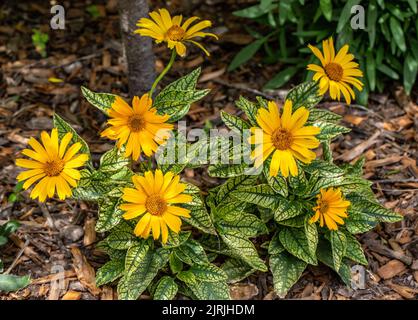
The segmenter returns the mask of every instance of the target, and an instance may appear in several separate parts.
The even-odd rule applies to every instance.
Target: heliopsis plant
[[[149,14],[151,18],[141,18],[138,22],[137,26],[140,27],[135,32],[142,36],[146,36],[155,39],[156,43],[166,42],[168,47],[173,50],[182,57],[186,55],[186,43],[191,43],[203,50],[205,54],[209,56],[209,52],[194,38],[203,38],[208,36],[217,39],[219,38],[213,33],[202,31],[212,25],[211,21],[205,20],[195,23],[200,18],[196,17],[189,18],[183,22],[183,16],[179,15],[172,17],[166,9],[159,9],[158,11],[154,11]]]
[[[152,99],[145,93],[141,98],[134,96],[132,103],[132,107],[127,104],[121,97],[116,96],[108,112],[108,116],[112,119],[108,120],[109,127],[101,133],[101,137],[106,137],[113,140],[117,140],[116,146],[120,149],[122,146],[125,150],[124,155],[126,157],[132,156],[132,160],[138,160],[142,151],[146,156],[150,157],[158,148],[158,146],[167,140],[174,125],[167,122],[169,115],[158,115],[156,109],[152,107]]]
[[[273,101],[268,102],[268,109],[259,109],[256,119],[257,123],[263,131],[263,137],[258,144],[257,135],[250,136],[251,143],[260,145],[253,151],[252,157],[255,158],[255,167],[259,167],[272,153],[272,158],[270,164],[270,176],[277,176],[279,170],[284,177],[299,175],[296,160],[296,159],[304,163],[309,163],[316,158],[316,154],[310,150],[319,147],[319,141],[314,136],[320,133],[320,128],[312,126],[304,126],[309,116],[309,112],[306,108],[302,107],[292,114],[292,100],[286,100],[283,109],[282,115],[280,116],[277,104]]]
[[[312,79],[315,81],[319,81],[319,95],[324,95],[328,90],[332,99],[340,101],[342,92],[347,104],[351,104],[351,99],[355,99],[355,94],[351,86],[353,86],[362,92],[363,84],[357,77],[363,77],[363,74],[359,67],[358,63],[354,62],[355,55],[348,53],[349,45],[344,45],[336,54],[332,37],[330,38],[322,42],[323,53],[317,48],[310,45],[308,47],[316,57],[320,60],[321,66],[314,64],[308,64],[307,69],[316,72]]]
[[[47,197],[53,197],[55,192],[61,200],[72,195],[71,188],[77,187],[77,182],[81,176],[78,168],[83,166],[88,159],[88,154],[77,154],[83,145],[79,142],[69,145],[73,137],[72,132],[67,132],[60,141],[58,135],[58,131],[55,127],[49,136],[48,132],[43,131],[41,135],[42,144],[34,138],[30,138],[28,143],[33,149],[23,149],[22,154],[32,159],[24,159],[22,158],[16,159],[16,165],[28,169],[17,176],[17,181],[25,181],[23,185],[23,189],[29,189],[34,183],[35,185],[30,194],[32,199],[38,198],[41,203],[45,201]]]
[[[340,116],[317,106],[328,89],[331,97],[339,99],[342,92],[348,103],[353,96],[350,85],[361,87],[360,74],[346,45],[336,55],[331,38],[323,43],[324,54],[311,47],[323,66],[309,65],[309,69],[315,71],[314,80],[300,84],[291,90],[284,101],[268,101],[260,97],[253,101],[240,97],[236,103],[244,118],[223,112],[219,115],[239,143],[231,145],[230,136],[205,137],[193,144],[183,140],[182,133],[174,124],[187,114],[191,104],[203,98],[210,90],[196,88],[200,72],[199,68],[169,84],[156,93],[157,85],[173,65],[177,54],[184,55],[186,51],[185,43],[190,42],[202,47],[194,37],[217,36],[202,31],[211,25],[209,21],[196,22],[196,16],[183,21],[182,16],[171,17],[167,10],[161,9],[140,20],[138,33],[166,43],[172,54],[170,61],[155,81],[147,94],[128,100],[114,94],[96,93],[82,86],[84,98],[108,117],[99,135],[115,142],[115,146],[103,154],[98,161],[93,161],[88,145],[60,115],[54,114],[54,128],[50,134],[41,132],[41,143],[33,137],[29,141],[30,148],[21,152],[30,159],[17,158],[16,164],[24,169],[17,178],[26,190],[32,188],[30,197],[45,201],[57,194],[59,199],[72,198],[96,203],[98,208],[96,230],[102,238],[97,247],[108,255],[109,259],[96,273],[96,285],[116,285],[119,299],[137,299],[146,291],[153,299],[173,299],[180,295],[195,299],[230,299],[228,283],[241,281],[256,271],[272,273],[275,291],[283,297],[309,265],[325,264],[338,273],[347,285],[351,282],[350,267],[353,263],[367,264],[367,260],[355,235],[370,230],[380,222],[400,221],[400,216],[384,208],[375,200],[369,182],[362,178],[363,158],[352,164],[336,164],[333,160],[331,141],[350,130],[339,124]],[[197,187],[183,178],[182,171],[187,168],[204,168],[203,164],[209,164],[207,169],[210,176],[226,180],[204,193]],[[216,150],[222,158],[210,157],[205,162],[199,157],[209,150]]]

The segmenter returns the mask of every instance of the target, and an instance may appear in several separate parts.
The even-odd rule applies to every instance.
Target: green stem
[[[173,48],[171,57],[167,65],[161,73],[154,82],[149,92],[149,97],[152,98],[152,95],[157,85],[160,81],[171,68],[175,60],[176,56],[176,50],[174,49]]]

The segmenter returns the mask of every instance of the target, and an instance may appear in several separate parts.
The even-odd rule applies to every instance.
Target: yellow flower
[[[252,158],[255,159],[255,167],[258,168],[273,152],[270,168],[270,176],[277,176],[279,169],[284,177],[288,177],[289,173],[293,176],[298,175],[298,170],[295,158],[305,163],[309,163],[316,158],[316,154],[310,150],[318,147],[319,141],[315,136],[320,132],[320,128],[312,126],[304,126],[309,116],[309,112],[305,107],[301,107],[292,114],[292,100],[286,100],[281,117],[280,118],[278,106],[272,100],[268,104],[268,110],[264,108],[259,109],[256,119],[263,132],[263,138],[259,139],[257,133],[250,137],[249,142],[257,145],[252,154]],[[251,131],[257,130],[259,128],[252,128]]]
[[[83,166],[88,159],[88,154],[76,154],[82,146],[80,142],[74,143],[67,149],[73,136],[72,133],[66,133],[60,143],[58,137],[58,132],[55,127],[50,135],[44,131],[41,134],[42,144],[32,137],[30,139],[28,143],[33,149],[24,149],[21,153],[34,160],[24,159],[16,159],[16,165],[21,167],[31,169],[21,172],[17,177],[18,182],[26,180],[23,187],[26,191],[31,185],[40,180],[32,190],[30,196],[33,199],[38,198],[42,203],[47,197],[53,197],[56,189],[58,195],[61,200],[72,195],[71,187],[77,187],[77,182],[81,176],[79,171],[76,168]]]
[[[179,233],[182,222],[179,217],[190,217],[190,210],[174,205],[175,204],[192,202],[192,196],[183,193],[186,188],[186,184],[179,182],[180,177],[168,171],[164,176],[161,170],[156,170],[154,175],[151,171],[145,172],[144,176],[135,175],[132,179],[136,189],[130,188],[124,188],[122,199],[128,203],[123,204],[119,207],[126,212],[123,216],[124,219],[133,219],[142,216],[136,226],[134,230],[135,235],[144,238],[148,238],[151,231],[155,240],[161,236],[163,243],[166,243],[168,238],[168,227],[174,232]]]
[[[146,94],[139,99],[136,95],[133,99],[133,108],[128,105],[123,99],[117,96],[108,112],[108,116],[112,118],[106,122],[111,125],[101,133],[101,137],[106,137],[113,140],[118,140],[117,147],[121,148],[126,142],[125,157],[132,156],[133,160],[138,160],[142,150],[147,156],[151,156],[158,149],[158,145],[162,144],[170,135],[173,125],[165,122],[169,119],[169,115],[158,115],[156,109],[152,107],[152,99]]]
[[[141,27],[134,32],[143,36],[147,36],[155,39],[157,43],[166,42],[168,46],[168,48],[173,49],[175,48],[177,53],[181,56],[186,56],[186,48],[185,43],[188,42],[192,43],[201,49],[209,56],[209,52],[199,43],[193,40],[193,38],[210,36],[219,39],[216,35],[212,33],[203,32],[202,30],[212,25],[209,20],[204,20],[192,26],[191,25],[193,22],[199,19],[198,17],[192,17],[188,19],[182,24],[183,17],[180,15],[171,17],[169,12],[165,9],[159,9],[158,12],[154,11],[149,14],[152,19],[142,18],[138,21],[137,26]]]
[[[348,53],[349,46],[345,44],[336,55],[333,40],[331,36],[329,39],[323,41],[323,55],[317,47],[309,45],[308,46],[316,57],[320,60],[322,67],[314,64],[309,64],[307,69],[316,72],[312,80],[316,81],[320,80],[319,85],[319,94],[322,95],[328,90],[332,99],[340,101],[341,95],[341,91],[348,105],[351,103],[351,98],[355,99],[355,94],[350,85],[352,85],[361,91],[363,86],[363,83],[355,77],[363,77],[363,73],[358,67],[358,63],[353,62],[354,55]]]
[[[309,221],[310,223],[314,223],[320,219],[320,226],[323,227],[325,222],[326,226],[331,230],[338,230],[338,226],[337,223],[343,225],[345,221],[341,218],[348,218],[347,210],[350,205],[350,201],[344,200],[340,188],[331,188],[327,189],[321,189],[320,193],[317,197],[317,206],[313,208],[315,214]]]

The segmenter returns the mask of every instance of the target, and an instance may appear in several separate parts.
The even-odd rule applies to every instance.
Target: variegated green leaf
[[[134,236],[132,228],[125,222],[122,222],[116,227],[114,229],[110,234],[107,239],[107,242],[110,247],[114,249],[122,250],[123,249],[127,249],[133,245],[137,240],[138,239]]]
[[[340,269],[336,269],[334,265],[334,263],[331,245],[326,241],[322,240],[323,241],[319,241],[318,245],[317,254],[318,260],[323,263],[337,272],[346,285],[350,285],[351,281],[351,271],[349,266],[344,259],[342,263],[341,264]]]
[[[242,130],[248,129],[251,127],[247,122],[236,116],[227,113],[223,111],[221,111],[221,118],[227,127],[232,130],[239,134],[240,134],[244,131]]]
[[[228,278],[228,280],[227,278],[228,283],[233,283],[238,282],[246,278],[250,275],[256,271],[256,270],[241,260],[231,258],[226,260],[224,264],[220,267],[226,274]]]
[[[104,153],[100,160],[100,164],[99,169],[102,172],[107,172],[105,173],[117,171],[128,165],[130,162],[129,158],[124,157],[123,152],[117,148],[115,147]]]
[[[192,201],[187,203],[183,204],[183,207],[190,210],[190,218],[181,218],[186,222],[195,227],[206,233],[212,234],[216,234],[216,230],[214,228],[212,220],[201,197],[200,193],[195,193],[191,193]],[[186,193],[190,191],[186,191]]]
[[[201,69],[197,68],[187,75],[182,77],[165,87],[157,96],[153,104],[160,114],[169,114],[171,123],[180,119],[185,115],[186,115],[192,103],[201,99],[211,91],[207,89],[201,90],[196,90],[197,81],[201,71]]]
[[[119,282],[118,287],[118,295],[120,299],[125,300],[136,300],[143,293],[162,267],[167,263],[169,256],[169,250],[160,248],[156,250],[148,250],[146,254],[137,266],[137,269],[133,272],[129,274],[126,273]]]
[[[309,109],[311,109],[315,106],[321,101],[322,97],[318,93],[319,88],[316,82],[312,81],[308,81],[310,82],[305,82],[301,84],[290,90],[286,98],[286,99],[290,99],[293,103],[293,111],[303,106]]]
[[[341,265],[342,260],[345,255],[347,246],[347,242],[345,234],[342,231],[336,230],[332,231],[331,230],[330,236],[331,246],[332,250],[333,264],[336,270],[339,270]]]
[[[285,198],[280,197],[276,208],[274,212],[274,219],[278,222],[298,216],[304,214],[305,212],[303,205],[301,202],[294,200],[288,200]]]
[[[249,167],[246,163],[242,163],[240,164],[218,164],[210,165],[208,168],[208,174],[212,177],[227,178],[239,176],[245,174]]]
[[[255,186],[251,187],[246,187],[239,190],[233,192],[233,197],[240,200],[258,205],[262,207],[267,208],[274,209],[276,205],[277,199],[277,195],[274,191],[269,185],[265,184]]]
[[[96,284],[97,286],[101,286],[103,285],[114,281],[122,276],[124,271],[124,261],[122,260],[110,260],[96,271]]]
[[[97,232],[103,232],[108,231],[117,225],[122,219],[123,212],[120,208],[120,199],[114,198],[109,198],[105,200],[99,200],[98,205],[98,219],[96,223],[96,227],[95,228]]]
[[[211,282],[197,281],[194,283],[188,283],[186,284],[196,297],[197,299],[202,300],[230,300],[229,288],[226,282],[221,281],[217,282]]]
[[[310,110],[309,118],[308,119],[308,123],[310,122],[314,122],[318,120],[335,123],[338,123],[342,118],[342,116],[333,112],[323,109],[314,108]]]
[[[365,265],[369,264],[365,256],[361,245],[353,235],[348,232],[344,232],[347,240],[347,245],[346,252],[345,256],[350,259],[361,264]]]
[[[277,176],[272,177],[271,175],[270,177],[270,170],[271,158],[268,158],[263,165],[263,172],[266,179],[268,183],[274,191],[275,191],[280,195],[284,197],[288,197],[288,188],[286,180],[279,172]]]
[[[112,105],[115,100],[116,96],[112,94],[104,93],[97,93],[90,90],[85,87],[81,86],[81,90],[83,95],[89,103],[104,113],[107,114]]]
[[[259,257],[256,249],[253,243],[248,239],[243,237],[241,233],[236,231],[228,233],[224,232],[221,232],[220,235],[222,239],[227,246],[233,253],[234,257],[239,257],[255,269],[262,271],[267,271],[267,268],[263,261]],[[227,231],[232,231],[231,229]]]
[[[188,270],[193,273],[195,277],[198,281],[213,282],[223,281],[227,280],[227,276],[225,272],[221,269],[212,264],[195,264]]]
[[[315,121],[315,126],[319,127],[321,130],[319,134],[315,137],[321,141],[332,139],[342,134],[350,132],[351,130],[345,127],[334,123],[322,121]]]
[[[308,246],[309,250],[312,255],[312,256],[316,256],[317,245],[318,243],[318,231],[315,223],[309,223],[309,218],[311,217],[306,217],[305,220],[304,228],[306,237],[308,241]]]
[[[242,237],[254,237],[260,234],[264,234],[268,232],[268,230],[263,222],[258,218],[255,215],[243,212],[235,212],[228,215],[223,219],[216,220],[217,229],[219,233],[238,233],[242,235]]]
[[[268,250],[268,254],[271,256],[273,255],[277,255],[285,251],[285,249],[281,243],[279,237],[279,232],[276,232],[272,238],[269,244]]]
[[[192,239],[188,239],[188,240],[178,247],[174,248],[174,253],[176,257],[185,263],[190,265],[199,264],[205,264],[209,263],[205,252],[202,246],[196,241]]]
[[[287,251],[296,257],[308,263],[313,265],[317,265],[316,255],[311,252],[309,248],[308,240],[304,231],[299,228],[288,228],[286,227],[281,230],[279,234],[280,241]]]
[[[346,196],[346,197],[351,203],[351,207],[350,211],[356,212],[381,222],[396,222],[402,220],[403,218],[402,216],[392,211],[385,208],[379,204],[368,199],[358,194],[353,193]]]
[[[176,296],[178,289],[178,287],[174,280],[174,279],[169,276],[163,276],[159,281],[156,288],[153,298],[155,299],[153,300],[172,300]]]
[[[230,201],[236,201],[236,199],[231,196],[234,191],[240,190],[245,187],[254,185],[257,179],[257,176],[249,175],[242,175],[244,176],[233,177],[229,179],[220,187],[216,196],[216,204],[224,204]]]
[[[252,126],[257,126],[257,122],[256,119],[258,111],[258,109],[254,103],[248,100],[241,96],[240,95],[239,99],[235,102],[237,107],[243,111],[247,117],[249,121]]]
[[[288,291],[297,281],[301,276],[307,265],[305,262],[293,256],[286,252],[284,252],[277,254],[270,256],[269,261],[270,269],[273,275],[273,280],[274,288],[276,292],[280,297],[284,297]]]
[[[125,262],[125,271],[128,275],[136,271],[138,267],[142,261],[145,257],[147,253],[150,248],[148,242],[144,240],[141,240],[143,241],[137,243],[129,248],[126,255]]]

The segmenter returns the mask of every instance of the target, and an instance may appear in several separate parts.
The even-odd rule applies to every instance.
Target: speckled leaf
[[[368,265],[368,262],[365,256],[361,245],[353,235],[348,232],[345,232],[345,234],[347,242],[347,246],[345,256],[350,259],[354,261],[364,265]]]
[[[230,300],[229,288],[226,282],[221,281],[217,282],[202,282],[198,281],[195,283],[187,283],[188,287],[199,300]]]
[[[333,112],[323,109],[314,108],[310,110],[308,121],[309,122],[313,122],[319,120],[336,123],[340,121],[342,118],[342,116]]]
[[[103,285],[114,281],[122,276],[124,271],[124,261],[122,260],[110,260],[97,270],[96,275],[96,284],[97,286],[101,286]]]
[[[239,190],[233,192],[233,197],[240,200],[258,205],[262,207],[267,208],[274,209],[276,204],[277,199],[277,195],[274,191],[269,185],[265,184],[261,184],[256,186],[243,188]]]
[[[109,198],[105,200],[99,200],[98,205],[98,219],[95,228],[97,232],[103,232],[108,231],[117,225],[122,219],[123,211],[119,208],[120,204],[120,199],[116,198]]]
[[[178,287],[174,280],[174,279],[169,276],[163,276],[159,281],[156,288],[153,298],[155,299],[153,300],[172,300],[176,296],[178,289]]]
[[[308,215],[305,219],[304,229],[306,237],[308,241],[308,247],[312,256],[316,256],[316,253],[318,241],[318,232],[317,227],[315,223],[309,223],[310,216],[309,218]]]
[[[298,216],[305,213],[304,208],[301,202],[294,200],[290,201],[285,198],[280,197],[278,201],[278,204],[274,212],[274,219],[278,222]]]
[[[126,223],[123,222],[117,226],[110,234],[107,239],[107,242],[111,248],[120,250],[125,249],[127,249],[133,245],[137,239],[134,235],[133,232],[132,228]]]
[[[235,231],[229,233],[225,232],[221,232],[220,235],[222,239],[227,246],[232,252],[234,256],[239,257],[247,263],[252,267],[258,270],[263,271],[267,271],[267,268],[263,261],[259,257],[257,251],[253,243],[249,240],[241,235],[241,233]]]
[[[143,293],[162,267],[167,263],[169,256],[169,251],[165,249],[161,249],[154,250],[148,250],[146,254],[143,258],[138,265],[136,270],[129,274],[124,275],[119,282],[118,287],[118,295],[120,299],[125,300],[136,300]]]
[[[127,252],[125,260],[125,271],[128,275],[136,271],[150,248],[148,243],[146,240],[142,240],[142,241],[130,247]]]
[[[165,87],[157,96],[154,101],[153,106],[157,109],[160,114],[168,114],[170,117],[170,122],[176,121],[182,118],[188,111],[192,103],[201,99],[209,93],[210,89],[196,90],[197,81],[201,71],[201,69],[197,68],[187,75],[182,77]]]
[[[345,234],[342,231],[336,230],[332,231],[331,230],[330,237],[333,260],[333,264],[336,270],[339,270],[341,265],[342,260],[345,255],[347,246],[347,242]]]
[[[205,252],[202,246],[196,241],[192,239],[188,239],[188,240],[178,247],[174,248],[174,253],[176,257],[185,263],[190,265],[199,264],[205,264],[209,263]]]
[[[377,220],[381,222],[396,222],[402,220],[403,218],[402,216],[392,211],[385,208],[379,204],[372,201],[358,194],[353,193],[346,196],[347,200],[351,201],[351,209],[356,212],[360,213],[366,216]]]
[[[241,260],[231,258],[226,260],[224,264],[220,267],[226,274],[228,278],[228,280],[227,278],[228,283],[233,283],[238,282],[246,278],[250,275],[256,271],[256,270]]]
[[[115,147],[110,150],[103,154],[103,155],[100,160],[100,164],[99,169],[102,172],[112,172],[117,171],[128,165],[130,162],[129,158],[125,158],[122,151],[121,151]]]
[[[276,232],[272,238],[269,244],[268,249],[268,254],[271,255],[277,255],[281,253],[286,250],[281,243],[279,237],[279,232]]]
[[[315,254],[312,254],[309,248],[308,240],[304,231],[299,228],[285,228],[280,231],[279,235],[280,241],[287,251],[296,257],[308,263],[313,265],[317,265],[317,260]]]
[[[293,112],[298,108],[302,106],[306,107],[306,108],[310,109],[317,105],[321,101],[322,97],[318,93],[319,88],[314,81],[308,81],[310,82],[305,82],[301,84],[290,90],[286,98],[286,99],[290,99],[293,103]]]
[[[293,256],[286,252],[281,253],[270,256],[269,261],[270,269],[273,275],[273,280],[274,288],[276,292],[280,297],[284,297],[288,291],[297,281],[300,277],[307,266],[306,262],[303,261]]]
[[[257,117],[258,109],[254,103],[241,96],[240,95],[239,99],[235,102],[237,107],[243,111],[247,117],[249,121],[252,126],[257,126],[256,115]]]
[[[111,107],[116,97],[115,95],[106,93],[97,93],[90,90],[85,87],[81,86],[81,90],[83,95],[89,103],[106,114]]]
[[[243,175],[244,176],[233,177],[229,179],[220,187],[218,192],[216,196],[216,204],[224,204],[228,201],[236,201],[236,199],[231,196],[233,192],[254,184],[257,179],[257,176]]]
[[[230,114],[223,111],[221,111],[221,118],[227,127],[232,130],[239,134],[241,134],[243,130],[248,129],[251,127],[247,122],[236,116]]]
[[[336,123],[321,121],[315,121],[315,126],[320,128],[321,130],[319,134],[315,136],[318,140],[323,141],[327,140],[332,139],[344,133],[347,133],[351,131],[351,130],[343,126],[335,124]]]
[[[210,165],[208,168],[208,172],[209,176],[213,177],[226,178],[240,176],[246,173],[246,169],[247,171],[249,167],[247,163],[243,163],[239,164],[218,164]]]
[[[212,219],[207,211],[206,207],[199,193],[189,193],[192,197],[192,201],[188,203],[183,204],[183,207],[190,210],[190,218],[181,217],[184,221],[206,233],[212,234],[216,234],[216,231],[213,225]],[[186,189],[186,193],[188,193]]]
[[[230,214],[226,215],[224,219],[220,219],[216,221],[217,229],[219,233],[239,233],[243,237],[254,237],[260,234],[264,234],[268,232],[268,231],[264,223],[257,217],[255,215],[243,212],[236,211],[234,212],[230,212]]]
[[[199,281],[214,282],[223,281],[227,280],[227,276],[225,272],[221,269],[212,264],[195,264],[188,270],[193,273],[196,279]]]

